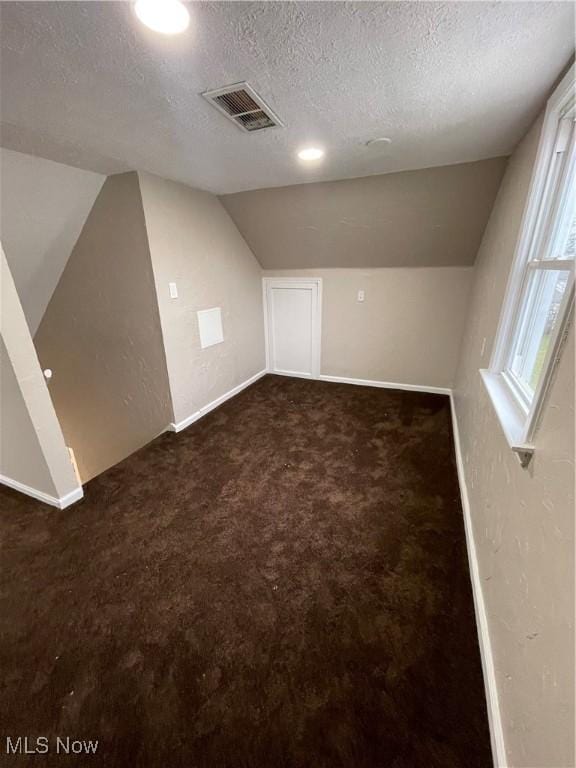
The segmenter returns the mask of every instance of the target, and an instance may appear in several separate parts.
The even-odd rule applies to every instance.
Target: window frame
[[[559,211],[565,215],[570,185],[576,175],[576,150],[574,146],[576,128],[575,68],[573,64],[548,101],[540,138],[536,159],[513,262],[509,277],[489,369],[479,370],[499,419],[509,445],[517,454],[523,466],[528,464],[535,450],[534,438],[546,395],[566,337],[574,305],[574,259],[543,259],[538,257],[547,252],[566,224],[566,217],[554,215]],[[562,301],[558,310],[558,316],[543,363],[539,382],[530,400],[521,382],[510,369],[522,325],[520,314],[528,294],[529,282],[535,271],[553,270],[561,271],[563,264],[570,273]],[[558,143],[565,141],[567,155],[558,162]],[[559,171],[555,166],[560,161]]]

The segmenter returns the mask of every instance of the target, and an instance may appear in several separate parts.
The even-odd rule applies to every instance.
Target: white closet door
[[[320,371],[320,331],[321,317],[320,294],[321,284],[319,280],[300,280],[277,278],[265,278],[265,290],[267,309],[267,342],[269,370],[273,373],[314,378],[318,378]]]

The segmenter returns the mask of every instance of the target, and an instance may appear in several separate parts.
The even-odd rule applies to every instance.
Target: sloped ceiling
[[[263,267],[267,269],[285,269],[319,267],[385,267],[468,266],[473,264],[506,164],[506,158],[497,158],[471,163],[354,179],[243,192],[221,197],[222,202]]]
[[[567,2],[190,2],[191,28],[180,37],[163,37],[144,28],[135,18],[131,2],[16,2],[0,3],[2,34],[0,43],[2,136],[4,146],[106,174],[138,169],[221,194],[252,189],[354,177],[464,162],[509,154],[543,105],[547,92],[574,51],[574,6]],[[202,91],[247,79],[286,123],[286,128],[248,135],[239,131],[200,96]],[[295,151],[307,141],[326,147],[326,161],[316,168],[304,168],[295,161]],[[388,148],[366,148],[365,141],[383,135],[394,140]]]
[[[35,333],[82,228],[105,179],[103,175],[92,173],[24,154],[0,149],[0,226],[3,245],[31,334]]]

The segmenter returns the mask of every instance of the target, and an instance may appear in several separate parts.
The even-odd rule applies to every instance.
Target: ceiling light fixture
[[[324,150],[317,148],[313,147],[309,147],[301,150],[297,153],[300,160],[307,161],[312,161],[319,160],[325,155]]]
[[[180,33],[184,31],[188,28],[190,20],[189,12],[184,4],[178,0],[137,0],[134,6],[135,13],[140,21],[145,25],[151,29],[162,34],[171,35]]]
[[[393,141],[387,137],[378,137],[380,138],[375,138],[365,142],[365,145],[368,147],[376,145],[388,145]]]

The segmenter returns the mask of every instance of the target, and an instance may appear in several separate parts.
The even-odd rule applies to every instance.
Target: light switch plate
[[[363,289],[359,289],[357,293],[357,301],[360,302],[364,302],[365,300],[365,292]]]
[[[169,293],[171,298],[174,299],[178,298],[178,294],[177,285],[175,282],[170,282],[169,285]]]
[[[221,309],[218,307],[206,310],[202,310],[197,312],[201,348],[205,348],[223,342],[224,338],[223,333],[221,313]]]

